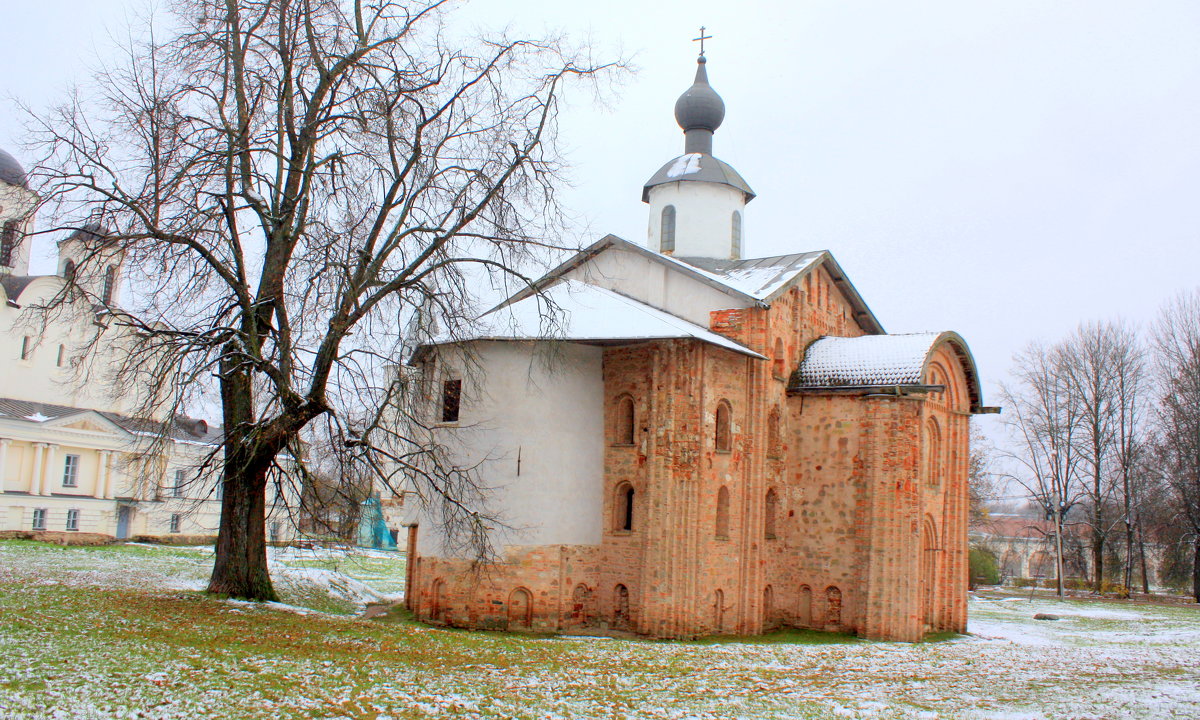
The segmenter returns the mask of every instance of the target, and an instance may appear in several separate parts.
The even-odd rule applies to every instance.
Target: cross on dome
[[[712,35],[705,35],[705,26],[700,26],[700,36],[692,40],[700,42],[700,57],[704,57],[705,50],[704,47],[704,41],[708,39],[712,39]]]

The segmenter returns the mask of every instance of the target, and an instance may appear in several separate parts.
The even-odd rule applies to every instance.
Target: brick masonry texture
[[[924,381],[947,389],[923,395],[785,394],[786,376],[800,364],[806,345],[824,335],[861,336],[851,310],[823,267],[817,267],[766,307],[713,312],[710,328],[765,355],[768,360],[745,357],[693,340],[666,340],[605,349],[603,365],[606,415],[604,534],[599,546],[509,547],[503,561],[476,568],[468,562],[416,557],[408,603],[420,619],[454,626],[562,632],[628,632],[655,637],[682,638],[716,634],[755,634],[783,626],[842,631],[878,639],[917,641],[929,632],[966,630],[968,398],[966,368],[945,342],[934,350]],[[620,444],[621,402],[628,397],[634,401],[634,443]],[[718,449],[716,413],[722,402],[730,409],[730,449]],[[624,530],[625,491],[633,488],[633,528]]]

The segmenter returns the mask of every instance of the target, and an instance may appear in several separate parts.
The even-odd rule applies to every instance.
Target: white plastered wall
[[[602,530],[604,413],[603,406],[602,348],[575,344],[539,342],[472,342],[481,369],[463,372],[464,363],[453,345],[440,347],[432,372],[430,416],[439,411],[442,380],[456,377],[463,380],[460,421],[436,428],[437,438],[451,447],[462,464],[482,463],[478,469],[481,479],[492,488],[488,509],[512,529],[494,532],[491,539],[499,552],[510,545],[600,544]],[[435,517],[427,511],[419,519],[418,550],[423,556],[446,557],[450,552]]]
[[[612,290],[689,321],[706,329],[710,327],[710,312],[750,306],[750,302],[717,289],[662,262],[655,261],[640,254],[617,248],[609,248],[586,263],[568,272],[567,277]]]
[[[675,256],[732,259],[732,216],[735,211],[742,214],[741,249],[744,258],[746,244],[745,194],[734,187],[720,183],[689,181],[662,184],[649,189],[648,247],[656,251],[661,251],[661,218],[663,208],[672,204],[676,209]]]

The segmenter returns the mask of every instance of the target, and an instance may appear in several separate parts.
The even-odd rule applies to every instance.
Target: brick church
[[[499,557],[481,567],[429,509],[409,530],[409,606],[420,620],[453,626],[577,633],[627,633],[667,638],[760,633],[784,626],[846,632],[871,638],[916,641],[929,632],[966,630],[968,420],[983,409],[976,369],[965,341],[953,332],[888,335],[828,250],[762,258],[744,257],[743,213],[755,194],[735,169],[713,156],[713,136],[724,118],[724,103],[709,84],[702,54],[693,84],[677,101],[674,114],[685,135],[684,154],[664,164],[643,186],[650,219],[646,246],[610,235],[581,251],[486,316],[484,328],[471,338],[423,345],[414,354],[436,436],[490,487],[489,509],[502,522],[491,533]],[[558,320],[552,333],[545,330],[545,310],[553,306]]]

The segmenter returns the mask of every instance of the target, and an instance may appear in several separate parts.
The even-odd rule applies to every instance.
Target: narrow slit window
[[[23,336],[22,341],[20,357],[21,360],[27,360],[31,359],[33,347],[32,338],[28,336]]]
[[[17,223],[14,219],[4,223],[2,230],[0,230],[0,266],[11,267],[15,266],[15,258],[18,241],[18,236]]]
[[[730,407],[726,402],[722,401],[718,406],[716,411],[715,422],[714,444],[717,451],[726,452],[731,451],[732,443],[731,421],[730,416],[731,412]]]
[[[740,211],[733,211],[731,219],[731,258],[736,260],[742,258],[742,217]]]
[[[675,248],[676,210],[673,205],[668,205],[663,208],[661,216],[660,247],[660,252],[673,252]]]
[[[462,379],[451,379],[443,382],[442,403],[441,421],[447,423],[458,422],[460,415],[460,411]]]
[[[616,444],[623,445],[633,445],[635,441],[635,413],[633,400],[630,396],[625,396],[620,399],[618,406],[616,436]]]
[[[716,512],[715,531],[715,536],[719,539],[728,539],[730,526],[730,495],[727,487],[722,486],[718,493]]]
[[[616,521],[615,526],[617,530],[628,531],[633,531],[634,513],[634,502],[635,492],[632,486],[627,483],[623,483],[617,488],[616,499]]]
[[[103,288],[103,303],[107,305],[111,303],[114,295],[116,279],[116,270],[115,266],[108,266],[105,273]]]

